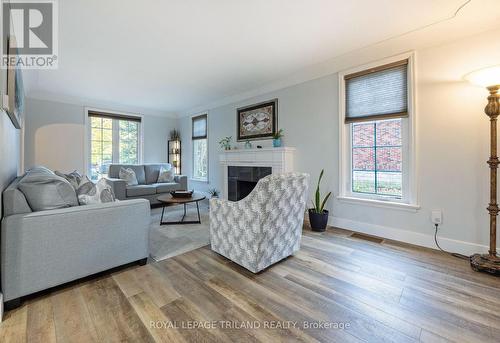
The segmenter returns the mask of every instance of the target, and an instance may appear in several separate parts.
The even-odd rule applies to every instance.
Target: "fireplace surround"
[[[222,195],[225,200],[237,201],[242,199],[249,194],[259,179],[267,175],[279,173],[294,172],[294,160],[295,148],[289,147],[281,147],[279,148],[245,149],[240,149],[225,151],[220,154],[220,162],[223,169],[223,190]],[[244,167],[242,168],[232,168],[234,167]]]

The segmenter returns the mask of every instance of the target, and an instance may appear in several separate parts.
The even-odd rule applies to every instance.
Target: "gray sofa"
[[[150,207],[148,201],[140,199],[91,205],[77,206],[36,212],[32,211],[26,198],[17,186],[23,177],[17,177],[3,193],[4,216],[1,223],[1,283],[6,309],[19,306],[21,297],[125,264],[136,262],[145,263],[149,253],[148,247],[150,219]]]
[[[168,166],[168,164],[163,164],[128,165],[118,164],[110,164],[107,181],[112,187],[115,194],[116,198],[121,200],[142,198],[149,200],[151,204],[158,204],[157,197],[172,191],[179,190],[187,190],[187,176],[181,175],[175,175],[173,183],[157,183],[158,176],[161,166]],[[127,168],[131,168],[136,174],[138,185],[134,186],[127,186],[125,181],[119,178],[119,172],[122,167]]]

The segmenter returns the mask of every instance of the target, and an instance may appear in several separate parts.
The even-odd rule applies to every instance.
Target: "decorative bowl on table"
[[[190,190],[192,191],[171,191],[170,193],[173,198],[190,198],[194,192],[194,190]]]

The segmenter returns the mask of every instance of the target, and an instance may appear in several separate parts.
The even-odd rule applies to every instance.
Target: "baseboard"
[[[0,293],[0,324],[3,320],[3,314],[4,310],[3,305],[3,295],[4,294]]]
[[[390,239],[416,245],[429,248],[437,249],[434,240],[433,234],[425,234],[401,229],[361,222],[333,216],[329,216],[329,225],[340,228],[363,233],[384,238]],[[439,237],[439,243],[442,248],[448,251],[460,253],[468,256],[477,253],[488,253],[488,246],[462,241],[441,237]],[[496,250],[500,253],[499,249]]]

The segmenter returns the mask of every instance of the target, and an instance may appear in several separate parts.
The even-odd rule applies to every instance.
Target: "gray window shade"
[[[404,60],[364,71],[345,76],[346,116],[345,122],[352,122],[365,121],[408,116],[408,89],[407,85],[408,75],[408,61]]]
[[[192,139],[202,139],[207,137],[207,114],[203,115],[192,118]]]
[[[89,117],[107,118],[114,119],[124,120],[137,122],[141,122],[141,117],[137,116],[131,116],[119,114],[114,114],[102,112],[90,111],[88,113]]]

